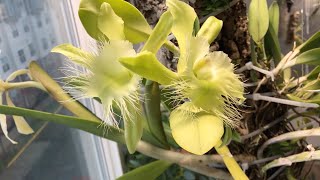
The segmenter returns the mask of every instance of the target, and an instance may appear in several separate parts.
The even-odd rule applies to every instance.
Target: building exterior
[[[63,9],[59,8],[59,2],[52,0],[47,1],[37,0],[0,0],[0,76],[3,80],[11,73],[17,69],[26,68],[31,60],[35,60],[42,61],[48,58],[51,48],[60,43],[68,37],[64,37],[60,35],[67,35],[64,24],[59,24],[62,18],[53,18],[59,16],[63,16]],[[61,36],[58,37],[57,34]]]

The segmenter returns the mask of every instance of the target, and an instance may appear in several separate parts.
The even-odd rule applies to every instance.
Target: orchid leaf
[[[265,45],[266,50],[270,53],[274,60],[277,65],[281,60],[282,58],[281,52],[279,40],[275,32],[272,24],[270,24],[270,25],[264,39]]]
[[[320,94],[315,94],[317,95],[310,97],[312,98],[307,99],[303,99],[293,94],[287,94],[286,97],[287,95],[288,99],[300,102],[311,103],[313,103],[320,104]]]
[[[79,48],[72,46],[74,45],[68,44],[62,44],[55,47],[50,52],[59,53],[65,56],[70,60],[77,64],[82,66],[86,67],[90,66],[88,64],[94,59],[92,54],[88,53],[84,51]]]
[[[171,31],[173,20],[171,15],[169,11],[163,13],[154,29],[153,29],[152,33],[149,37],[142,50],[142,51],[146,50],[151,52],[156,53],[160,48],[166,41],[167,37]]]
[[[300,153],[299,153],[285,157],[282,157],[272,161],[262,167],[262,172],[264,173],[268,170],[272,168],[282,166],[282,167],[286,166],[290,166],[294,163],[312,161],[316,161],[320,160],[320,150],[310,150],[312,151],[307,151]]]
[[[249,6],[249,15],[248,13],[249,21],[249,33],[251,34],[252,38],[257,44],[261,44],[261,41],[262,39],[265,35],[268,29],[269,23],[269,14],[266,0],[252,0]]]
[[[171,112],[170,119],[170,126],[172,130],[172,134],[176,142],[180,146],[184,149],[194,154],[201,155],[207,152],[212,148],[217,145],[218,142],[220,142],[224,132],[224,128],[223,121],[214,115],[208,114],[200,110],[191,103],[187,102]]]
[[[320,48],[320,31],[316,33],[312,36],[305,42],[299,46],[300,52],[301,53],[302,53],[311,49],[318,48]]]
[[[307,76],[308,81],[309,80],[313,80],[317,78],[318,78],[320,71],[320,66],[316,66]]]
[[[279,6],[277,2],[278,1],[272,1],[274,2],[270,5],[269,10],[269,14],[270,26],[271,24],[273,28],[276,36],[278,36],[279,23],[280,15],[279,15],[280,13]]]
[[[139,53],[137,56],[133,57],[123,57],[119,59],[120,63],[127,68],[137,74],[150,80],[152,80],[165,85],[169,85],[172,81],[178,79],[177,74],[168,69],[158,61],[156,57],[153,53],[146,51]]]
[[[201,27],[197,35],[198,36],[204,37],[208,42],[210,44],[214,41],[219,34],[221,30],[223,25],[223,21],[220,20],[213,16],[210,16],[204,23]]]
[[[101,32],[105,35],[106,35],[109,40],[123,40],[125,39],[124,30],[124,23],[122,19],[118,16],[115,13],[110,5],[110,4],[103,2],[105,3],[102,3],[98,17],[98,27]]]
[[[167,5],[171,14],[173,17],[173,21],[174,23],[172,28],[172,32],[176,38],[178,42],[180,50],[180,56],[178,64],[178,72],[181,72],[185,70],[187,66],[187,56],[189,47],[187,46],[191,45],[188,43],[190,40],[192,36],[194,24],[195,20],[197,16],[193,8],[188,5],[184,2],[177,0],[167,0]]]
[[[102,34],[98,27],[98,21],[100,12],[100,8],[103,2],[110,4],[110,5],[117,16],[119,16],[124,22],[124,31],[126,39],[133,43],[139,43],[145,41],[148,37],[151,32],[151,28],[141,13],[134,6],[127,2],[122,0],[81,0],[79,11],[79,16],[82,23],[89,35],[98,40],[101,40]]]
[[[304,52],[297,57],[295,63],[296,64],[301,64],[316,65],[320,65],[320,48],[317,48]]]
[[[36,119],[37,120],[53,122],[60,124],[66,125],[70,127],[79,129],[90,133],[119,143],[123,143],[124,144],[125,142],[122,130],[109,125],[105,124],[101,127],[101,121],[99,122],[81,118],[70,116],[56,114],[22,108],[6,106],[0,105],[0,113],[3,114],[21,116],[32,118]]]
[[[162,160],[158,160],[140,167],[133,170],[129,172],[118,178],[116,179],[119,180],[140,180],[142,179],[153,180],[157,178],[159,176],[168,168],[173,164]]]

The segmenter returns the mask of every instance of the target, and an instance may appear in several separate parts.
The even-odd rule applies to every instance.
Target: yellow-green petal
[[[78,13],[81,21],[88,34],[95,39],[100,40],[103,36],[103,34],[98,27],[98,21],[101,4],[104,2],[109,3],[115,13],[124,21],[124,32],[127,40],[133,43],[139,43],[145,41],[148,37],[152,30],[144,17],[139,10],[129,3],[123,0],[81,0]]]
[[[152,80],[165,85],[169,85],[172,81],[177,80],[178,77],[177,74],[168,69],[157,60],[156,56],[152,53],[147,51],[143,51],[136,56],[134,57],[121,57],[119,60],[121,64],[130,70],[137,74],[150,80]]]
[[[0,125],[3,132],[3,133],[8,140],[13,144],[17,144],[17,142],[13,140],[8,136],[7,125],[6,119],[6,115],[0,114]]]
[[[68,44],[62,44],[55,47],[50,52],[59,53],[67,57],[72,61],[77,64],[84,67],[89,67],[89,65],[92,61],[94,59],[93,55],[84,51],[79,48],[72,46],[74,45]]]
[[[204,112],[194,106],[191,102],[187,102],[182,105],[173,111],[170,116],[170,125],[172,132],[173,137],[179,146],[191,153],[199,155],[202,155],[207,152],[215,146],[220,141],[224,131],[223,121],[219,117]]]
[[[123,40],[125,39],[124,30],[124,21],[118,16],[115,13],[109,3],[102,3],[98,17],[98,27],[101,32],[105,35],[106,35],[108,39],[113,40]]]
[[[134,105],[129,102],[127,102],[127,112],[129,113],[124,113],[123,111],[125,110],[122,110],[124,120],[124,132],[125,140],[129,153],[132,154],[136,151],[136,147],[142,136],[143,130],[143,117],[141,109],[139,107],[139,103],[137,103]]]
[[[223,25],[223,21],[220,20],[213,16],[210,16],[203,24],[197,34],[198,38],[200,36],[205,38],[208,42],[209,44],[213,42],[219,34],[221,30]]]
[[[147,50],[155,54],[166,41],[167,39],[167,37],[171,31],[172,26],[173,24],[173,20],[172,16],[168,10],[167,12],[163,13],[158,22],[156,26],[153,30],[146,43],[141,51]]]
[[[15,123],[17,130],[20,134],[24,134],[26,135],[34,133],[33,129],[32,129],[23,117],[19,116],[17,116],[13,115],[13,119]],[[7,105],[12,107],[16,107],[15,106],[12,101],[10,97],[9,96],[8,92],[6,92],[6,97]]]
[[[187,65],[186,60],[188,51],[189,41],[190,41],[192,36],[194,23],[197,16],[194,10],[194,9],[184,2],[177,0],[167,0],[167,5],[169,8],[169,10],[173,17],[174,23],[172,28],[172,32],[176,38],[178,42],[180,50],[180,56],[178,64],[178,71],[183,71],[186,67]]]

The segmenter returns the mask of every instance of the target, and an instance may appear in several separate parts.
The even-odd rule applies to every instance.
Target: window
[[[0,61],[2,66],[2,71],[5,73],[9,71],[10,70],[10,66],[7,58],[5,57],[1,58],[0,57]]]
[[[59,179],[82,180],[86,179],[103,180],[112,180],[121,175],[122,171],[120,158],[117,144],[87,133],[61,125],[53,123],[46,124],[38,120],[26,117],[26,120],[37,134],[35,137],[34,134],[26,136],[17,134],[17,130],[13,123],[12,117],[8,116],[8,126],[9,136],[19,143],[18,145],[12,145],[5,139],[0,127],[0,180],[26,180],[41,179],[50,180]],[[27,61],[29,57],[36,61],[45,71],[58,81],[64,76],[58,69],[63,66],[65,57],[49,52],[55,45],[65,43],[70,43],[76,46],[83,47],[87,46],[88,36],[85,32],[81,32],[82,26],[77,14],[80,0],[0,0],[0,6],[9,7],[7,6],[18,7],[11,5],[14,2],[24,2],[19,10],[23,17],[16,16],[12,13],[13,17],[11,22],[5,23],[0,23],[0,35],[4,41],[0,44],[3,47],[1,57],[7,57],[10,68],[6,73],[3,72],[2,61],[0,61],[0,77],[4,79],[7,78],[8,74],[18,69],[27,68]],[[45,111],[53,113],[59,108],[60,104],[51,98],[47,93],[31,88],[27,88],[11,91],[10,94],[12,99],[16,106]],[[11,24],[14,27],[19,27],[19,36],[13,40]],[[83,103],[91,109],[98,109],[98,103],[97,107],[93,106],[94,101],[86,101]],[[28,76],[22,76],[15,79],[17,82],[23,79],[29,80]],[[58,114],[72,115],[67,111],[63,109]],[[25,33],[25,25],[29,25],[29,32]],[[7,167],[13,160],[14,162],[11,166]],[[22,20],[28,18],[29,22]],[[47,25],[46,16],[49,20]],[[44,29],[44,26],[49,27]]]
[[[24,49],[22,49],[18,51],[19,59],[21,63],[27,62],[26,61],[26,59],[25,54],[23,50]]]
[[[50,20],[49,16],[48,18],[47,16],[45,19],[46,24],[49,24]]]
[[[42,45],[44,50],[47,50],[48,48],[48,43],[46,39],[44,38],[42,38]]]
[[[24,28],[24,32],[29,32],[30,30],[30,29],[28,25],[25,25]]]
[[[36,52],[33,44],[31,42],[28,46],[29,50],[31,56],[34,56]]]
[[[41,20],[38,20],[37,25],[40,29],[42,27],[42,23]]]
[[[17,29],[13,29],[12,34],[14,38],[18,37],[19,35],[19,33]]]

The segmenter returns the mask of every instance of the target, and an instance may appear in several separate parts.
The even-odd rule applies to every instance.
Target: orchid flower
[[[222,52],[209,52],[209,45],[217,36],[222,27],[222,22],[214,17],[210,17],[202,26],[196,36],[193,35],[194,23],[197,17],[195,12],[192,7],[183,2],[176,0],[167,0],[168,11],[171,15],[173,19],[171,30],[178,42],[180,50],[177,72],[173,72],[169,70],[158,61],[154,54],[153,48],[144,48],[136,57],[126,57],[119,60],[123,65],[132,71],[146,78],[160,83],[170,88],[174,89],[173,93],[178,95],[173,96],[176,100],[189,101],[187,106],[192,109],[197,109],[197,112],[181,113],[185,116],[177,116],[176,113],[190,111],[183,107],[179,107],[171,113],[170,122],[173,136],[177,143],[183,148],[195,154],[204,154],[214,147],[223,134],[223,123],[219,123],[219,128],[216,121],[221,121],[232,127],[236,127],[240,117],[241,116],[234,105],[242,103],[244,99],[243,94],[244,89],[242,83],[234,72],[234,66],[226,54]],[[201,113],[210,114],[211,120],[202,121],[194,119],[189,122],[190,114],[197,114]],[[158,38],[166,31],[158,31],[154,30],[147,42],[154,42],[163,43],[163,39]],[[198,126],[205,127],[210,127],[212,132],[219,134],[213,142],[207,131],[197,129]],[[192,139],[185,138],[186,132],[194,135]],[[158,39],[152,38],[154,34]],[[195,142],[194,146],[189,142]]]
[[[68,44],[63,44],[53,48],[52,52],[60,53],[68,57],[70,61],[83,69],[75,68],[71,66],[64,68],[63,71],[66,75],[65,79],[67,80],[65,89],[73,95],[75,99],[90,98],[99,98],[104,108],[104,111],[107,123],[117,126],[117,122],[115,119],[115,115],[113,112],[113,107],[116,106],[121,112],[124,121],[125,129],[125,136],[128,149],[130,153],[134,152],[138,141],[139,141],[142,135],[142,111],[139,102],[139,85],[141,78],[120,64],[121,63],[117,60],[122,57],[133,57],[137,54],[133,48],[133,44],[126,39],[124,31],[124,21],[116,14],[108,3],[102,3],[101,5],[99,14],[103,20],[99,23],[99,27],[110,27],[108,28],[101,28],[100,30],[106,37],[105,41],[100,42],[100,49],[97,54],[88,52]]]

